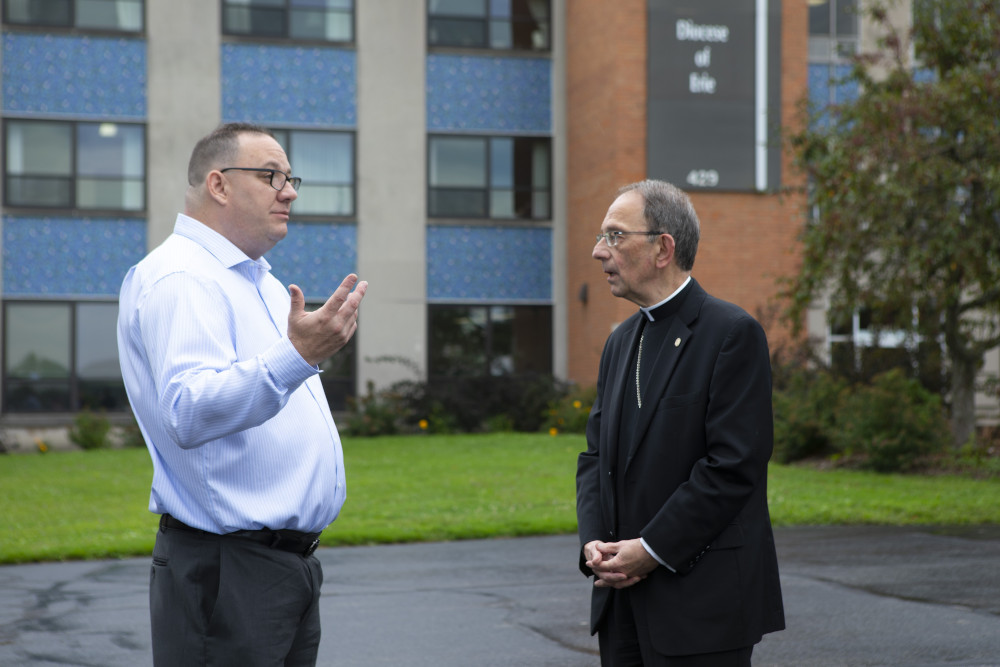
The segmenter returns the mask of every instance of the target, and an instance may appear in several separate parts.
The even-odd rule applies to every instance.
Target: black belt
[[[258,530],[242,530],[224,534],[213,533],[189,526],[168,514],[162,514],[160,521],[160,529],[168,528],[187,531],[218,538],[224,538],[233,537],[251,540],[267,546],[271,548],[299,554],[304,557],[311,556],[319,544],[320,533],[306,533],[289,529],[273,530],[268,529]]]

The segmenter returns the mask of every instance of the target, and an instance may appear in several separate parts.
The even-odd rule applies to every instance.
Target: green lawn
[[[584,446],[582,435],[508,434],[393,437],[345,440],[345,453],[348,476],[348,501],[336,523],[324,533],[323,545],[437,540],[573,532],[575,528],[574,483],[576,456]],[[0,563],[141,555],[151,552],[157,519],[146,510],[152,469],[146,450],[139,449],[0,455]],[[955,524],[1000,523],[1000,479],[980,480],[951,476],[921,477],[771,465],[769,492],[774,525],[839,524]]]

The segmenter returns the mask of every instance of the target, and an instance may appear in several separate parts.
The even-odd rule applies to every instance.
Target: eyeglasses
[[[613,231],[609,232],[603,233],[596,235],[597,244],[603,239],[609,247],[616,247],[621,237],[628,235],[641,235],[652,236],[661,234],[661,232],[651,231]]]
[[[232,170],[259,172],[270,174],[270,183],[271,187],[278,191],[282,190],[286,183],[290,183],[293,189],[297,192],[302,181],[301,177],[294,177],[282,171],[274,169],[261,168],[228,167],[220,170],[221,173]]]

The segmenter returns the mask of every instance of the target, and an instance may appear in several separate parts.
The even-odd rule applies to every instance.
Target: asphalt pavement
[[[590,584],[577,570],[576,536],[559,536],[402,545],[318,549],[326,576],[321,603],[324,631],[318,665],[370,667],[492,667],[513,666],[598,667],[597,643],[587,630]],[[754,651],[754,666],[815,666],[1000,667],[1000,526],[960,529],[861,527],[781,528],[776,531],[788,630],[767,636]],[[134,559],[0,566],[0,667],[143,667],[151,664],[147,597],[149,559]]]

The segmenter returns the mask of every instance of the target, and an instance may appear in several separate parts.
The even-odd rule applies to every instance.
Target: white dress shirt
[[[128,272],[121,288],[118,327],[119,355],[128,396],[152,458],[154,470],[149,508],[154,513],[168,513],[190,526],[217,533],[266,528],[320,532],[337,517],[346,496],[342,447],[319,377],[319,369],[303,360],[286,336],[290,299],[286,288],[270,274],[266,259],[252,260],[220,234],[192,218],[179,213],[171,236]]]

